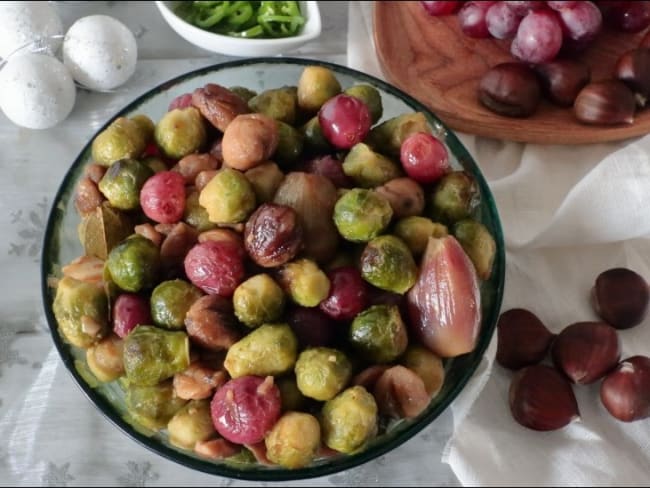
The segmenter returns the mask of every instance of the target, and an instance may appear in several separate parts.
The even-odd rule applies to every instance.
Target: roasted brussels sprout
[[[307,400],[300,390],[297,385],[296,379],[294,375],[284,376],[276,380],[276,385],[280,391],[282,406],[282,410],[285,411],[301,410]]]
[[[320,66],[307,66],[303,71],[299,80],[297,92],[299,107],[304,111],[313,113],[319,110],[322,105],[328,100],[341,92],[341,87],[333,72],[328,68]]]
[[[415,181],[408,177],[400,177],[389,181],[380,187],[375,188],[375,191],[387,200],[393,209],[393,213],[396,218],[400,218],[421,215],[425,206],[425,196],[422,187]]]
[[[322,153],[332,150],[331,146],[325,137],[320,126],[318,116],[314,116],[300,129],[303,136],[303,142],[306,150],[311,153]]]
[[[180,448],[193,449],[196,443],[208,440],[216,433],[212,420],[210,410],[210,403],[206,400],[192,400],[177,412],[171,419],[167,425],[170,443]]]
[[[307,259],[301,259],[285,264],[279,271],[279,279],[280,283],[292,300],[299,305],[307,307],[315,307],[329,295],[330,282],[326,275],[317,265],[314,261]]]
[[[357,242],[365,242],[377,236],[387,228],[393,215],[392,208],[385,198],[369,190],[355,188],[347,192],[339,198],[334,208],[334,222],[341,236],[350,241]]]
[[[245,101],[247,102],[254,97],[257,96],[257,92],[254,91],[242,86],[235,86],[227,88],[232,92],[237,95]]]
[[[346,94],[352,96],[362,101],[366,104],[370,111],[372,122],[374,124],[380,120],[383,114],[383,108],[381,96],[378,90],[372,86],[367,84],[362,84],[356,85],[350,87],[343,92]]]
[[[141,133],[144,138],[146,143],[153,141],[155,128],[155,123],[147,116],[143,114],[137,114],[129,119],[136,123]]]
[[[210,221],[207,211],[204,207],[200,205],[199,199],[200,193],[197,191],[193,191],[186,197],[183,220],[190,225],[196,228],[197,231],[202,232],[216,228],[216,224]]]
[[[380,186],[396,178],[403,176],[399,166],[386,157],[373,151],[369,146],[363,143],[358,143],[352,147],[350,151],[345,158],[342,166],[345,174],[353,180],[356,185],[365,188],[372,188]]]
[[[478,276],[483,280],[489,279],[492,269],[496,252],[496,244],[488,229],[481,223],[473,219],[465,219],[456,223],[453,228],[453,233],[475,266]]]
[[[137,122],[121,116],[112,123],[93,140],[91,148],[93,161],[104,166],[110,166],[113,162],[124,159],[130,159],[139,157],[145,149],[146,145],[146,140],[144,135]]]
[[[281,88],[265,90],[265,91],[248,100],[248,105],[252,112],[261,113],[276,120],[292,125],[296,122],[298,107],[298,102],[297,91],[295,87],[285,87]]]
[[[375,305],[358,314],[352,322],[349,332],[349,340],[353,347],[367,360],[374,363],[389,363],[404,353],[408,343],[407,331],[397,306],[393,305]]]
[[[437,238],[448,235],[448,230],[446,226],[442,224],[434,222],[425,217],[417,216],[411,216],[399,220],[395,225],[393,232],[398,237],[409,247],[414,256],[418,256],[422,254],[426,248],[430,236]]]
[[[192,107],[188,107],[183,109],[175,109],[166,113],[161,119],[156,126],[154,135],[157,145],[161,149],[165,156],[175,159],[180,159],[185,156],[192,153],[197,152],[206,144],[207,138],[204,119],[196,108]]]
[[[152,170],[154,174],[157,173],[168,170],[167,166],[164,160],[159,157],[154,156],[150,156],[143,159],[142,162]]]
[[[78,228],[78,234],[86,255],[93,256],[103,260],[107,259],[109,252],[119,243],[128,237],[132,231],[132,223],[130,218],[124,213],[111,207],[108,202],[104,202],[91,213],[83,216]]]
[[[139,235],[133,235],[114,247],[109,254],[106,262],[106,266],[113,283],[125,291],[136,292],[153,286],[158,276],[160,265],[160,253],[158,248],[151,240]]]
[[[428,349],[420,345],[409,345],[401,360],[403,365],[418,375],[423,381],[427,394],[433,397],[437,395],[443,385],[445,373],[441,358],[436,355]]]
[[[229,168],[222,168],[201,191],[198,202],[207,210],[210,221],[220,224],[243,222],[256,207],[256,200],[253,188],[242,172]]]
[[[287,412],[277,421],[265,438],[266,452],[269,460],[285,468],[294,469],[306,466],[315,458],[320,447],[320,425],[317,419],[308,413],[298,412]]]
[[[140,191],[146,180],[154,174],[152,170],[146,165],[137,160],[131,159],[123,159],[113,163],[106,172],[98,184],[98,188],[107,199],[113,207],[122,210],[132,210],[138,208],[140,204]]]
[[[167,331],[146,325],[139,325],[125,338],[124,351],[124,365],[128,381],[134,384],[146,386],[152,386],[185,370],[190,364],[188,335],[182,331]]]
[[[368,442],[376,436],[378,428],[377,405],[373,396],[361,386],[354,386],[345,390],[334,398],[326,402],[322,410],[321,422],[323,441],[330,448],[343,453],[353,453],[363,449]]]
[[[203,294],[198,288],[183,280],[177,279],[176,280],[164,281],[155,287],[150,298],[151,315],[156,325],[169,329],[180,329],[184,328],[184,322],[187,312],[194,302],[200,298]]]
[[[431,196],[430,202],[431,206],[429,213],[433,220],[448,224],[470,217],[472,213],[478,205],[479,201],[479,194],[478,187],[475,180],[469,173],[462,171],[454,171],[442,177],[436,186]]]
[[[399,158],[402,143],[409,135],[419,132],[432,133],[424,114],[420,112],[413,112],[415,113],[404,114],[390,119],[372,129],[368,135],[366,141],[374,150],[391,157]]]
[[[223,365],[233,379],[243,376],[252,375],[263,376],[284,374],[292,369],[296,361],[298,344],[295,335],[287,324],[265,324],[254,330],[229,348]]]
[[[77,347],[88,348],[95,344],[106,335],[108,328],[108,299],[102,287],[65,276],[58,282],[56,294],[53,304],[53,311],[58,324],[59,331],[68,342]]]
[[[287,123],[281,122],[277,122],[278,128],[278,136],[279,136],[277,148],[274,154],[274,159],[282,166],[289,166],[297,162],[303,151],[303,134]]]
[[[267,203],[272,201],[275,194],[284,179],[284,173],[279,169],[278,165],[272,162],[267,162],[246,171],[244,174],[252,186],[256,199],[257,203]]]
[[[361,274],[364,279],[378,288],[396,293],[403,294],[414,285],[418,275],[418,270],[412,254],[406,244],[398,238],[392,235],[384,235],[371,240],[366,246],[361,256],[360,263]]]
[[[103,339],[97,344],[86,350],[86,359],[89,369],[100,382],[108,382],[113,381],[124,374],[123,349],[124,344],[122,340],[115,335],[110,335]]]
[[[295,367],[295,372],[298,389],[306,396],[321,401],[330,400],[340,392],[348,383],[352,374],[352,365],[344,353],[335,349],[325,347],[307,348],[299,354]]]
[[[148,429],[157,430],[165,427],[176,412],[177,412],[188,402],[175,395],[171,380],[150,386],[144,386],[133,384],[127,381],[125,385],[125,401],[128,413],[132,420]]]
[[[268,274],[259,274],[248,279],[239,285],[234,291],[233,300],[234,312],[237,318],[243,323],[249,327],[256,327],[266,323],[274,322],[280,318],[284,309],[285,302],[284,293],[278,284]]]

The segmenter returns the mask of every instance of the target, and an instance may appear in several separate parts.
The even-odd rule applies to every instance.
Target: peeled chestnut
[[[606,322],[618,329],[626,329],[637,325],[643,321],[648,311],[648,304],[650,300],[650,294],[646,280],[635,272],[626,268],[614,268],[603,272],[596,279],[592,292],[592,303],[597,314]]]
[[[563,372],[574,384],[589,384],[601,378],[617,366],[620,356],[620,346],[616,329],[603,322],[579,322],[568,326],[556,337],[551,350],[553,361],[557,368]]]
[[[525,366],[536,364],[543,360],[554,337],[554,336],[535,314],[525,309],[515,308],[502,313],[497,324],[497,348],[496,359],[499,364],[508,369],[517,370]]]
[[[633,356],[621,362],[615,370],[608,375],[602,382],[600,392],[601,401],[610,414],[621,421],[630,422],[650,417],[650,358],[643,356]]]
[[[559,429],[580,418],[577,402],[570,383],[554,368],[543,365],[533,365],[518,371],[513,378],[509,392],[509,402],[512,415],[519,424],[531,429],[541,431],[547,431]]]
[[[615,68],[615,74],[616,78],[625,83],[637,96],[637,104],[640,106],[645,106],[647,98],[650,94],[650,49],[639,48],[625,52],[619,59]]]
[[[534,113],[541,99],[541,91],[539,82],[533,70],[524,63],[508,62],[499,64],[487,71],[480,82],[478,93],[479,101],[490,110],[499,114],[512,117],[526,117]]]
[[[582,63],[567,59],[563,59],[537,65],[535,69],[541,80],[542,88],[546,96],[554,103],[561,106],[572,106],[579,92],[590,80],[591,76],[590,71],[588,66]]]
[[[636,99],[633,92],[622,82],[617,80],[606,80],[608,81],[593,82],[586,85],[579,93],[574,103],[574,112],[578,120],[586,124],[603,125],[630,124],[634,122]]]

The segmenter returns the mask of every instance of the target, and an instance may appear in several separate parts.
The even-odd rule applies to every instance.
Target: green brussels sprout
[[[393,216],[393,211],[388,201],[380,195],[370,190],[354,188],[339,198],[335,205],[333,219],[340,234],[347,240],[354,242],[365,242],[377,236],[387,228]]]
[[[152,170],[146,165],[137,160],[131,159],[123,159],[112,164],[97,185],[99,189],[113,207],[122,210],[132,210],[138,208],[140,204],[140,191],[146,180],[154,174]]]
[[[202,292],[195,286],[185,281],[178,279],[173,280],[164,281],[157,285],[152,292],[150,300],[151,316],[156,325],[169,329],[180,329],[184,327],[184,322],[187,312],[194,302],[203,296]]]
[[[367,281],[378,288],[400,294],[404,294],[415,284],[418,274],[418,269],[410,250],[402,240],[392,235],[384,235],[371,240],[366,246],[360,258],[360,266],[362,277]]]
[[[180,159],[189,154],[199,151],[205,144],[207,140],[207,135],[204,121],[198,109],[194,107],[188,107],[183,109],[175,109],[164,114],[156,126],[154,135],[156,143],[166,157],[176,159]]]
[[[199,204],[199,191],[192,191],[186,198],[183,221],[196,228],[200,232],[201,232],[213,229],[218,226],[209,220],[208,214],[205,208]]]
[[[166,164],[160,157],[152,156],[148,156],[141,161],[147,166],[155,173],[169,170]]]
[[[321,423],[323,440],[328,447],[340,452],[350,454],[362,450],[371,439],[376,436],[378,429],[378,409],[374,397],[361,386],[354,386],[345,390],[332,399],[326,402],[322,409]]]
[[[489,230],[481,223],[473,219],[464,219],[454,224],[453,233],[473,263],[480,279],[485,280],[489,279],[492,269],[496,252],[496,244]]]
[[[159,273],[160,265],[160,254],[159,249],[151,240],[139,235],[133,235],[114,247],[109,253],[106,264],[112,282],[124,291],[136,292],[154,286]]]
[[[303,134],[287,123],[281,122],[277,122],[278,130],[278,145],[273,158],[280,164],[284,166],[288,166],[298,161],[303,151]]]
[[[474,178],[468,173],[464,171],[455,171],[447,174],[440,179],[435,188],[430,198],[430,209],[429,213],[432,219],[446,224],[450,224],[469,217],[479,204],[479,194],[478,187]]]
[[[205,441],[211,438],[216,432],[212,419],[210,409],[210,404],[208,400],[192,400],[179,410],[171,419],[167,425],[169,440],[171,444],[180,448],[193,449],[196,443]]]
[[[311,463],[316,456],[320,448],[320,424],[314,416],[304,412],[287,412],[276,422],[265,438],[266,452],[268,459],[274,463],[289,469],[301,468]]]
[[[153,140],[154,136],[155,127],[155,123],[147,116],[143,114],[138,114],[129,118],[130,120],[136,123],[142,135],[147,143]]]
[[[221,168],[201,191],[198,202],[207,210],[210,221],[219,224],[223,224],[243,222],[256,207],[256,197],[252,186],[244,174],[237,170],[229,168]]]
[[[298,104],[300,108],[307,112],[313,113],[318,111],[323,104],[328,100],[341,92],[341,87],[333,72],[328,68],[320,66],[307,66],[303,71],[299,80],[297,90]]]
[[[373,86],[365,84],[359,84],[348,88],[343,92],[346,94],[354,97],[362,101],[366,104],[370,111],[372,122],[374,124],[380,120],[383,114],[383,108],[381,96],[378,90]]]
[[[146,325],[139,325],[126,336],[123,351],[125,372],[130,383],[146,386],[152,386],[185,370],[190,365],[189,339],[186,333],[182,331],[168,331]]]
[[[389,363],[404,353],[408,344],[407,330],[400,314],[398,306],[394,305],[373,305],[356,316],[351,325],[349,332],[349,340],[353,347],[368,361],[375,363]]]
[[[448,235],[448,230],[446,226],[442,224],[434,222],[427,218],[419,216],[411,216],[400,219],[395,225],[393,232],[398,237],[408,246],[414,256],[418,256],[424,253],[430,236],[438,238]]]
[[[145,386],[133,384],[129,382],[125,382],[125,402],[128,414],[134,422],[152,430],[158,430],[164,428],[175,413],[178,411],[188,402],[175,395],[172,382],[173,381],[169,380],[152,386]]]
[[[228,89],[234,93],[247,102],[251,99],[257,95],[258,93],[245,87],[239,86],[233,86]]]
[[[302,410],[307,400],[300,390],[297,385],[296,379],[294,375],[286,376],[276,379],[275,383],[280,392],[282,411]]]
[[[126,214],[110,206],[109,202],[104,202],[91,213],[84,215],[77,229],[79,239],[83,246],[85,255],[94,256],[102,260],[106,260],[111,250],[118,244],[131,235],[133,227],[131,220]]]
[[[426,348],[420,345],[409,345],[400,362],[406,367],[418,375],[423,381],[427,393],[432,397],[438,394],[444,382],[445,374],[444,367],[441,358]]]
[[[356,266],[354,254],[351,250],[342,250],[337,253],[331,261],[329,261],[325,267],[325,271],[330,271],[337,268],[351,266]]]
[[[258,204],[272,202],[275,194],[285,177],[284,173],[279,169],[278,165],[272,162],[268,162],[245,171],[244,175],[251,184]]]
[[[432,133],[424,114],[420,112],[413,112],[392,118],[373,128],[368,135],[366,141],[374,150],[391,157],[399,158],[401,146],[402,142],[410,135],[418,132]]]
[[[278,320],[282,315],[285,303],[285,297],[283,292],[279,285],[267,274],[258,274],[248,279],[239,285],[235,290],[233,296],[233,301],[234,313],[239,320],[247,326],[252,328]]]
[[[300,353],[295,366],[295,372],[298,389],[306,396],[321,401],[326,401],[331,399],[339,393],[348,383],[352,374],[352,365],[344,353],[335,349],[324,347],[316,347],[306,349]]]
[[[112,333],[95,345],[86,350],[86,360],[88,367],[97,380],[101,382],[110,382],[120,377],[124,374],[123,354],[123,340]]]
[[[91,147],[92,157],[94,162],[105,166],[110,166],[113,162],[124,159],[130,159],[137,158],[142,154],[146,147],[146,142],[144,134],[137,122],[121,116],[112,123],[93,140]]]
[[[311,153],[324,153],[330,151],[332,148],[328,141],[325,137],[320,126],[318,116],[315,116],[302,126],[301,130],[304,146],[307,151]]]
[[[224,363],[225,368],[232,378],[237,378],[242,376],[251,375],[265,376],[282,374],[291,370],[296,362],[298,344],[295,336],[288,324],[264,324],[244,337],[229,348]]]
[[[328,296],[330,287],[330,282],[326,275],[318,266],[315,262],[309,259],[303,258],[286,264],[281,268],[278,274],[280,283],[286,292],[294,302],[305,307],[315,307]]]
[[[403,176],[399,166],[386,157],[373,151],[369,146],[363,143],[358,143],[352,147],[350,151],[345,158],[342,166],[344,173],[354,181],[359,186],[365,188],[372,188],[380,186],[391,180]]]
[[[248,100],[248,105],[252,112],[261,113],[276,120],[292,125],[296,122],[298,107],[298,102],[297,91],[295,87],[285,87],[281,88],[265,90],[265,91]]]
[[[55,298],[53,302],[53,310],[58,326],[59,331],[70,344],[82,348],[89,348],[98,342],[108,332],[108,299],[102,287],[65,276],[58,283]]]

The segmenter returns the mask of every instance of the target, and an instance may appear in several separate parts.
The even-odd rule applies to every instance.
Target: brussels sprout
[[[299,107],[307,112],[316,112],[328,100],[341,92],[341,87],[333,72],[328,68],[320,66],[307,66],[303,71],[299,80],[297,92]]]
[[[392,235],[384,235],[371,240],[366,246],[361,256],[360,263],[361,274],[364,279],[378,288],[396,293],[403,294],[414,285],[418,275],[418,269],[411,253],[406,244],[398,238]]]
[[[155,123],[147,116],[143,114],[138,114],[130,118],[130,120],[136,123],[144,139],[147,143],[153,140],[155,128]]]
[[[351,86],[343,92],[346,94],[352,96],[364,102],[368,107],[370,111],[372,122],[373,124],[377,122],[381,119],[383,112],[382,100],[379,91],[371,85],[363,84]]]
[[[283,87],[283,88],[267,90],[248,100],[248,105],[252,112],[261,113],[278,121],[293,125],[296,121],[298,108],[297,106],[298,102],[297,92],[295,87]]]
[[[254,91],[242,86],[233,86],[228,88],[232,92],[234,93],[247,102],[254,97],[257,96],[257,92]]]
[[[399,166],[386,157],[373,151],[369,146],[363,143],[358,143],[351,148],[342,165],[344,173],[348,176],[359,186],[365,188],[372,188],[380,186],[396,178],[403,176]]]
[[[422,254],[426,248],[430,236],[437,238],[448,235],[448,231],[446,226],[442,224],[434,222],[427,218],[419,216],[412,216],[401,219],[396,223],[393,231],[396,236],[403,240],[405,244],[409,247],[414,256],[418,256]]]
[[[280,391],[282,406],[282,411],[286,411],[301,410],[304,406],[306,402],[306,398],[301,392],[297,385],[296,379],[294,375],[286,376],[276,379],[275,383]]]
[[[158,248],[151,240],[139,235],[133,235],[114,247],[109,254],[106,262],[106,266],[110,277],[114,284],[124,291],[136,292],[153,286],[157,279],[160,267],[160,253]]]
[[[137,122],[121,116],[112,123],[93,140],[91,148],[92,156],[94,162],[105,166],[109,166],[114,162],[119,160],[137,158],[142,154],[146,147],[146,141],[143,132]]]
[[[324,347],[306,348],[299,356],[295,366],[295,370],[297,385],[303,395],[321,401],[330,400],[340,392],[348,383],[352,374],[352,366],[345,354],[335,349]]]
[[[205,400],[192,400],[177,412],[171,419],[167,425],[170,443],[175,446],[188,449],[193,449],[196,443],[208,440],[216,433],[212,420],[209,401]]]
[[[337,451],[350,454],[362,450],[371,439],[376,436],[378,428],[377,407],[374,397],[361,386],[354,386],[345,390],[334,398],[326,402],[322,409],[321,423],[323,440],[328,447]]]
[[[288,166],[296,162],[297,162],[303,151],[303,135],[298,130],[284,122],[278,122],[278,145],[273,158],[280,164],[284,166]]]
[[[399,158],[402,143],[409,135],[419,132],[432,133],[424,114],[420,112],[415,112],[397,116],[386,121],[372,129],[368,135],[366,142],[376,151],[392,157]]]
[[[124,342],[115,335],[110,335],[97,344],[86,350],[86,359],[88,367],[99,382],[108,382],[113,381],[124,374],[123,351]]]
[[[441,358],[426,348],[420,345],[409,345],[401,361],[403,365],[418,375],[423,381],[427,393],[433,397],[439,392],[444,382],[445,372]]]
[[[496,244],[488,229],[484,225],[477,221],[472,219],[466,219],[456,223],[453,228],[453,233],[475,266],[479,278],[486,280],[490,278],[496,252]]]
[[[53,312],[58,324],[59,331],[68,342],[77,347],[88,348],[97,343],[108,332],[108,299],[102,287],[65,276],[58,283],[55,298],[53,304]]]
[[[186,333],[182,331],[167,331],[151,326],[139,325],[125,338],[124,351],[124,365],[128,381],[134,384],[146,386],[152,386],[185,370],[190,365],[189,339]]]
[[[430,198],[430,215],[434,221],[439,221],[447,224],[451,224],[455,222],[469,217],[478,205],[479,201],[479,196],[478,187],[474,178],[466,172],[462,171],[454,171],[442,177],[436,186]]]
[[[133,227],[131,220],[127,215],[111,207],[108,202],[104,202],[91,213],[83,216],[78,228],[79,239],[83,246],[85,254],[89,256],[94,256],[102,260],[106,260],[110,251],[119,243],[131,235]]]
[[[294,469],[304,467],[313,461],[319,451],[321,438],[320,433],[320,425],[317,419],[308,413],[298,412],[287,412],[278,420],[265,438],[266,452],[269,460],[288,469]]]
[[[106,172],[98,184],[98,188],[107,199],[113,207],[122,210],[132,210],[138,208],[140,204],[140,191],[146,180],[154,174],[152,170],[146,165],[134,159],[123,159],[112,164]]]
[[[260,274],[252,277],[240,284],[235,290],[233,296],[233,304],[235,314],[240,321],[249,327],[256,327],[263,324],[272,322],[280,318],[284,309],[285,302],[284,293],[277,283],[268,274]]]
[[[218,226],[209,220],[208,214],[205,208],[200,205],[199,198],[200,193],[197,191],[192,191],[187,197],[185,203],[184,215],[183,220],[190,225],[196,228],[200,232],[202,232],[213,229]]]
[[[331,146],[325,137],[320,126],[318,116],[313,116],[301,129],[305,149],[311,153],[324,153],[332,150]]]
[[[156,324],[168,329],[180,329],[184,327],[184,322],[187,312],[194,302],[203,296],[202,292],[198,288],[187,282],[179,279],[164,281],[155,287],[150,297],[151,316]]]
[[[288,263],[281,268],[279,272],[279,281],[287,293],[294,302],[305,307],[315,307],[329,295],[330,282],[326,275],[317,265],[314,261],[307,259],[300,259],[295,261]]]
[[[254,330],[229,348],[223,365],[233,379],[243,376],[250,375],[266,376],[282,374],[292,369],[296,361],[298,344],[295,335],[287,324],[265,324]]]
[[[129,416],[137,423],[149,429],[156,430],[164,428],[175,413],[179,411],[187,402],[174,394],[173,386],[171,380],[151,386],[142,386],[126,382],[125,389],[125,402]]]
[[[160,120],[156,126],[154,135],[156,143],[165,156],[175,159],[180,159],[189,154],[196,152],[206,144],[207,136],[204,121],[198,109],[194,107],[188,107],[183,109],[175,109],[166,113]]]
[[[336,203],[333,216],[334,222],[339,232],[345,239],[355,242],[365,242],[377,236],[387,228],[393,215],[392,209],[388,201],[383,197],[369,190],[355,188],[345,193]]]
[[[280,186],[284,178],[284,174],[274,162],[268,162],[245,171],[244,175],[250,183],[254,191],[257,203],[265,203],[272,202],[275,194],[277,190]]]
[[[375,305],[358,314],[353,321],[349,331],[349,340],[353,347],[367,360],[374,363],[388,363],[394,360],[404,352],[408,343],[407,331],[397,306],[393,305]]]
[[[230,168],[222,168],[217,173],[202,190],[199,197],[199,203],[207,210],[210,221],[220,224],[236,223],[244,221],[256,207],[256,200],[253,188],[242,172]]]
[[[150,156],[143,159],[142,162],[151,169],[154,173],[158,173],[164,171],[168,171],[168,168],[165,162],[161,158],[154,156]]]

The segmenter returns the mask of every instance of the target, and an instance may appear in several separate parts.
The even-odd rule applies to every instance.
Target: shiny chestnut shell
[[[603,272],[596,278],[592,293],[592,303],[597,314],[606,322],[618,329],[626,329],[641,323],[647,315],[650,301],[650,293],[646,280],[635,272],[626,268],[613,268]]]
[[[480,82],[478,93],[479,101],[490,110],[499,114],[512,117],[526,117],[534,113],[541,99],[541,88],[534,71],[524,63],[506,62],[495,66],[486,72]]]

